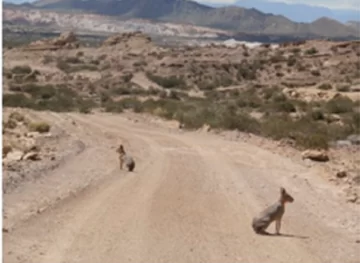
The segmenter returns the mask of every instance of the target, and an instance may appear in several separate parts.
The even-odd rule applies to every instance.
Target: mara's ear
[[[285,188],[284,187],[280,187],[280,192],[281,194],[285,194],[286,192]]]

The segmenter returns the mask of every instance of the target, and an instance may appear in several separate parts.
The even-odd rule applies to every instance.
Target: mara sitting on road
[[[266,232],[266,230],[270,224],[274,221],[276,221],[276,234],[279,235],[280,233],[281,221],[285,211],[285,203],[288,202],[293,203],[294,199],[291,195],[290,196],[282,186],[280,189],[280,199],[275,203],[264,210],[256,217],[254,218],[252,222],[252,226],[254,230],[257,234],[269,235],[270,234]]]
[[[121,143],[118,149],[117,148],[117,153],[119,153],[120,169],[124,168],[123,167],[124,162],[125,164],[128,169],[128,171],[133,171],[135,167],[135,163],[132,157],[126,154],[125,150],[122,144]]]

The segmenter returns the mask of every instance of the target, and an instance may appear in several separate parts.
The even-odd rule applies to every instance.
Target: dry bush
[[[28,127],[30,131],[35,131],[41,133],[46,133],[50,131],[50,125],[48,123],[44,122],[32,122],[30,123],[29,123]]]
[[[332,85],[328,83],[324,83],[320,85],[316,88],[318,89],[323,90],[329,90],[333,89]]]

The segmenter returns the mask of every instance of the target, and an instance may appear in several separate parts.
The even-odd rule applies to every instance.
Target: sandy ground
[[[245,142],[227,141],[216,135],[192,132],[188,133],[150,126],[141,122],[134,122],[122,116],[99,113],[90,115],[72,114],[60,114],[41,112],[41,117],[62,127],[76,139],[84,143],[84,149],[41,177],[23,184],[13,191],[4,195],[4,223],[9,230],[3,234],[4,263],[24,262],[31,263],[164,262],[268,262],[351,263],[360,262],[360,244],[355,241],[360,239],[359,206],[343,202],[338,195],[338,189],[305,165]],[[277,200],[281,185],[295,198],[295,202],[287,206],[281,229],[283,236],[260,236],[253,233],[251,226],[252,217],[266,206]],[[120,171],[115,149],[119,143],[123,143],[128,152],[134,156],[136,163],[135,172]],[[269,231],[274,232],[274,225],[270,225]]]

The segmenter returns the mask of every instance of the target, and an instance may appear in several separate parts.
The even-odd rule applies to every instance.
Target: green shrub
[[[321,76],[321,74],[319,70],[311,70],[311,74],[314,76]]]
[[[25,75],[26,74],[30,74],[32,71],[31,67],[27,65],[23,65],[25,66],[16,66],[12,68],[12,73],[15,74]]]
[[[304,148],[321,148],[325,149],[328,148],[328,144],[329,138],[327,131],[327,127],[322,124],[314,122],[311,119],[304,117],[298,120],[292,120],[289,116],[285,115],[279,116],[273,116],[266,119],[262,124],[262,134],[267,137],[277,140],[284,138],[289,138],[294,140],[297,147]]]
[[[349,92],[350,90],[350,85],[339,85],[341,86],[337,86],[336,89],[337,91],[342,92]]]
[[[322,83],[324,84],[319,85],[317,88],[321,90],[331,90],[333,88],[331,84],[327,83]]]
[[[4,94],[3,97],[3,106],[6,107],[15,107],[28,108],[32,108],[33,106],[33,101],[31,101],[28,97],[23,94]]]
[[[11,129],[15,129],[17,127],[17,123],[16,120],[12,119],[8,119],[8,120],[4,125],[5,128]]]
[[[153,74],[149,72],[146,73],[147,78],[159,85],[165,88],[176,88],[185,87],[186,85],[185,81],[183,79],[176,76],[164,77],[158,76]]]
[[[31,95],[34,98],[49,99],[55,96],[56,94],[56,90],[53,86],[49,84],[47,85],[27,84],[22,86],[22,91],[27,93]]]
[[[345,96],[339,95],[341,96],[337,96],[328,101],[325,106],[328,112],[331,113],[338,114],[352,112],[353,110],[353,101],[349,98]]]
[[[9,145],[3,145],[3,156],[2,154],[3,158],[7,156],[8,153],[12,151],[12,147]]]
[[[239,80],[255,80],[256,78],[257,68],[253,65],[251,65],[247,63],[241,63],[238,69],[237,75],[237,79]]]
[[[310,115],[311,117],[314,121],[325,120],[325,116],[323,112],[319,109],[316,109],[312,111],[311,110]]]
[[[289,56],[288,60],[287,61],[287,66],[290,67],[294,66],[297,62],[297,60],[295,56]]]
[[[18,112],[13,112],[9,115],[9,119],[14,119],[15,121],[22,122],[25,120],[25,117],[21,114]]]
[[[313,55],[318,53],[318,50],[314,47],[311,48],[305,51],[305,54],[308,55]]]
[[[65,58],[64,62],[67,63],[73,64],[77,64],[84,63],[77,57],[69,57]]]
[[[33,122],[29,124],[29,130],[31,131],[35,131],[41,133],[46,133],[50,131],[50,125],[48,123],[44,122]]]

